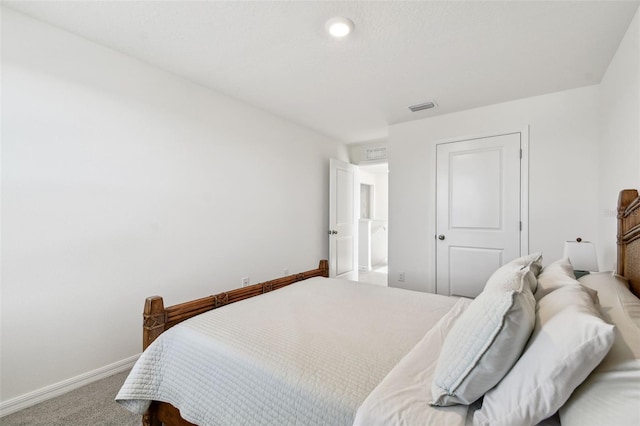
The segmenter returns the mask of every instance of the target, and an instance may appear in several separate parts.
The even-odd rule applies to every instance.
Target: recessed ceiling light
[[[325,25],[326,30],[335,38],[344,38],[353,31],[354,27],[354,23],[350,19],[343,17],[335,17],[328,20]]]

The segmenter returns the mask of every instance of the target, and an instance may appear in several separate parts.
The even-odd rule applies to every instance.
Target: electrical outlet
[[[400,272],[398,277],[398,281],[400,282],[404,282],[405,280],[405,272]]]
[[[249,286],[250,282],[250,278],[248,277],[244,277],[246,278],[242,278],[242,287],[246,287]]]

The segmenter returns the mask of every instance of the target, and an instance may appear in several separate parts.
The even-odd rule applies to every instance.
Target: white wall
[[[168,305],[238,287],[243,276],[255,282],[283,275],[283,267],[295,272],[316,267],[319,259],[328,257],[328,158],[348,159],[345,145],[126,56],[3,8],[2,15],[2,246],[1,364],[2,402],[136,355],[141,349],[141,312],[145,296],[161,294]]]
[[[600,84],[601,129],[599,150],[600,168],[599,190],[600,232],[599,238],[602,243],[598,247],[601,253],[600,269],[607,270],[614,269],[616,257],[616,234],[617,224],[615,208],[619,191],[623,189],[640,189],[640,12],[637,12],[624,37]]]
[[[562,256],[564,241],[580,237],[598,243],[598,146],[599,94],[598,85],[583,88],[540,96],[391,126],[389,144],[389,285],[393,286],[433,292],[435,288],[434,248],[435,244],[435,144],[439,141],[530,129],[529,136],[529,252],[543,251],[546,263]],[[405,272],[406,281],[402,283],[397,281],[399,272]]]

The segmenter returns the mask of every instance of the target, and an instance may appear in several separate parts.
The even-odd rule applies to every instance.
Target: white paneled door
[[[438,294],[472,297],[477,296],[492,273],[503,264],[519,256],[521,251],[521,133],[502,135],[441,144],[437,145],[436,208],[436,290]]]
[[[351,164],[334,159],[330,159],[330,208],[329,241],[330,253],[329,257],[330,277],[358,280],[358,219],[359,197],[357,167]]]

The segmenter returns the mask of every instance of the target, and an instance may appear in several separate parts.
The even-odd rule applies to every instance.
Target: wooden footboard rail
[[[215,295],[175,305],[165,308],[162,297],[158,296],[148,297],[145,302],[143,317],[143,350],[147,348],[161,333],[173,326],[193,316],[242,300],[272,291],[305,279],[321,276],[325,278],[329,276],[328,260],[321,260],[318,268],[300,273],[233,290]]]

